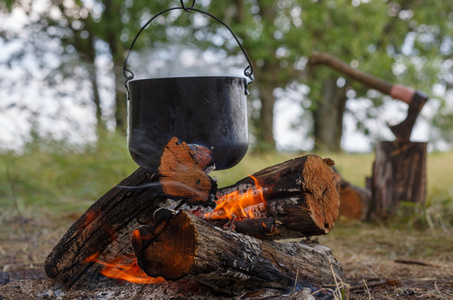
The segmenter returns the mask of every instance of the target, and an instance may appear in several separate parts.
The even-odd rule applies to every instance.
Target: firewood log
[[[350,220],[365,220],[369,212],[371,204],[371,192],[368,188],[360,187],[354,185],[349,182],[334,168],[335,175],[337,179],[339,186],[340,204],[339,215],[344,217]]]
[[[154,277],[161,276],[168,280],[175,280],[183,278],[196,280],[218,291],[226,293],[240,294],[248,290],[261,289],[267,287],[287,290],[294,287],[299,288],[309,286],[319,287],[334,283],[334,274],[338,277],[342,277],[342,270],[328,248],[313,241],[282,243],[262,240],[213,226],[195,215],[182,211],[178,212],[175,217],[162,209],[158,213],[166,216],[162,219],[165,224],[158,233],[150,236],[148,232],[154,232],[153,228],[145,225],[138,228],[133,235],[133,243],[139,266],[149,275]]]
[[[93,262],[87,262],[88,258],[95,255],[101,260],[108,262],[120,256],[129,256],[134,253],[130,242],[133,230],[140,224],[152,224],[154,211],[162,207],[173,208],[184,205],[193,209],[201,207],[211,208],[216,205],[213,201],[217,187],[215,183],[205,172],[212,164],[211,152],[206,148],[198,146],[191,146],[172,138],[160,153],[156,154],[147,164],[138,168],[134,173],[114,187],[93,204],[71,227],[54,248],[47,258],[44,265],[46,274],[68,288],[79,282],[86,284],[91,280],[88,276],[96,276],[103,267]]]
[[[217,193],[217,207],[215,211],[206,215],[206,219],[213,224],[220,226],[224,225],[234,229],[238,232],[265,239],[273,239],[294,238],[304,236],[326,235],[334,226],[339,213],[340,202],[337,182],[332,167],[333,161],[329,159],[323,159],[316,155],[308,155],[293,159],[277,165],[266,168],[242,180],[231,186],[220,189]],[[256,201],[243,208],[228,209],[232,212],[228,213],[222,207],[230,207],[240,201],[249,202],[249,198],[244,200],[244,195],[254,198]],[[248,218],[247,214],[251,214],[254,218]]]

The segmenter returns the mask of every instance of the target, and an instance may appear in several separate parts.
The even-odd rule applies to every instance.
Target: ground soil
[[[344,299],[453,299],[453,233],[446,230],[408,228],[404,226],[383,224],[340,221],[328,236],[318,238],[319,242],[330,247],[334,255],[342,264],[345,276],[339,280],[336,286],[323,287],[327,290],[341,290]],[[42,266],[46,256],[78,215],[69,215],[56,221],[49,218],[42,220],[18,218],[3,220],[0,229],[0,300],[7,299],[204,299],[223,298],[193,281],[167,282],[162,284],[145,286],[121,282],[110,283],[91,291],[77,290],[63,291],[45,276]],[[306,291],[291,291],[284,296],[279,295],[279,299],[319,299]],[[251,299],[270,299],[275,294],[270,290],[242,296]],[[8,275],[9,283],[5,279]]]

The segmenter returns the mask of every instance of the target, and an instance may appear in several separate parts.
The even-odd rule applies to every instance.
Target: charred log
[[[307,286],[320,287],[334,282],[334,276],[342,276],[341,267],[332,256],[329,249],[312,241],[285,243],[280,243],[262,240],[228,230],[223,230],[209,224],[200,218],[184,211],[180,211],[176,216],[168,220],[171,214],[164,214],[163,209],[158,212],[166,215],[164,226],[154,225],[163,229],[156,234],[150,236],[150,232],[156,233],[153,226],[142,226],[135,231],[133,237],[133,243],[139,266],[149,275],[154,277],[159,276],[172,280],[184,278],[194,279],[216,290],[228,293],[242,293],[250,290],[268,287],[286,290],[295,286],[299,288]]]

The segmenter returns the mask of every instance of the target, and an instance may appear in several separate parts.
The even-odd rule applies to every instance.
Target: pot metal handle
[[[123,74],[126,79],[125,85],[127,92],[127,98],[129,101],[129,91],[128,82],[134,78],[134,74],[131,70],[127,68],[127,63],[130,54],[139,36],[152,21],[161,15],[168,12],[173,10],[177,10],[181,9],[187,12],[195,11],[201,13],[210,17],[220,23],[227,28],[234,38],[245,56],[248,63],[248,65],[244,70],[244,75],[250,79],[246,86],[246,92],[248,95],[248,85],[254,81],[253,76],[253,67],[251,62],[245,50],[239,40],[234,33],[231,28],[227,25],[221,20],[207,12],[194,8],[196,0],[192,0],[191,6],[187,6],[184,4],[184,0],[180,0],[181,7],[175,7],[167,9],[155,15],[143,25],[135,37],[131,45],[126,57],[123,68]]]

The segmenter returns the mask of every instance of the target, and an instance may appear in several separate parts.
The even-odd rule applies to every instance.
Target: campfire
[[[126,57],[123,70],[126,80],[129,109],[129,149],[132,157],[140,167],[131,175],[109,191],[97,201],[75,222],[48,256],[45,265],[46,274],[65,288],[96,286],[104,277],[141,284],[158,284],[165,280],[169,281],[192,280],[222,295],[238,295],[268,288],[278,290],[280,294],[304,288],[319,290],[326,284],[332,284],[343,272],[328,248],[310,240],[312,236],[327,234],[333,227],[339,212],[338,186],[332,169],[333,161],[314,155],[308,155],[266,168],[228,187],[218,188],[217,182],[207,175],[213,169],[221,170],[230,168],[239,162],[247,152],[248,142],[246,99],[249,84],[253,82],[253,68],[246,52],[230,28],[216,17],[194,7],[196,0],[188,7],[181,0],[181,7],[173,7],[155,15],[144,25],[135,38]],[[127,66],[129,55],[140,33],[157,17],[172,10],[201,13],[224,25],[238,44],[248,63],[244,71],[245,77],[219,76],[179,77],[133,80],[134,74]],[[279,242],[289,238],[306,239],[302,242]]]
[[[229,187],[218,188],[216,183],[206,172],[212,168],[211,152],[205,147],[189,145],[173,137],[159,154],[100,198],[72,226],[49,255],[45,263],[45,270],[48,276],[67,289],[73,288],[94,287],[104,276],[118,280],[124,280],[139,284],[158,284],[166,280],[176,281],[190,279],[223,295],[234,295],[266,288],[271,288],[286,292],[295,288],[309,287],[315,290],[334,283],[335,276],[342,276],[341,267],[332,256],[328,248],[310,240],[311,236],[327,234],[333,227],[338,214],[339,206],[338,186],[332,168],[333,161],[314,155],[299,157],[277,165],[271,166],[241,180]],[[299,237],[298,241],[285,242],[279,240]]]

